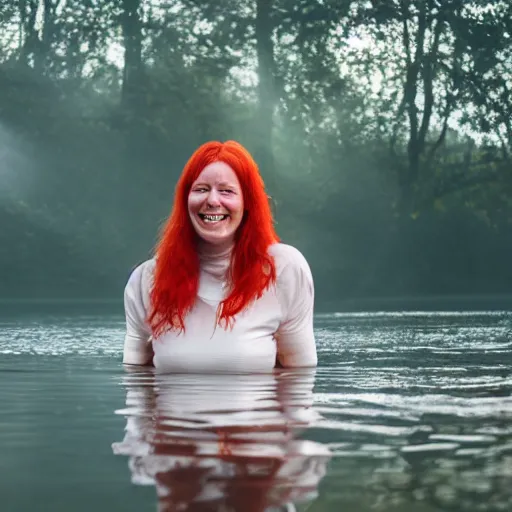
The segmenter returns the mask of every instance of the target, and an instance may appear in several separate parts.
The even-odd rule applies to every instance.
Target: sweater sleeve
[[[317,355],[313,327],[314,287],[311,271],[307,262],[302,254],[297,250],[288,246],[286,263],[278,276],[277,287],[278,298],[283,311],[283,319],[276,334],[278,362],[284,367],[313,367],[317,365]]]
[[[142,365],[149,363],[153,355],[152,345],[150,341],[151,335],[151,330],[146,320],[148,312],[149,300],[149,292],[148,279],[150,260],[136,268],[132,273],[125,288],[124,295],[124,302],[126,321],[126,331],[124,343],[123,359],[123,363],[127,364]]]

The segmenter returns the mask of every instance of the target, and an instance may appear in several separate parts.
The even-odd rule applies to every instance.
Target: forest
[[[329,310],[413,307],[422,296],[438,302],[454,296],[452,307],[460,307],[467,297],[500,297],[512,294],[512,2],[503,0],[0,0],[0,298],[119,298],[132,267],[151,256],[162,224],[170,211],[177,179],[190,154],[204,141],[238,139],[255,156],[272,200],[277,230],[283,242],[297,246],[308,259],[315,278],[317,307]]]

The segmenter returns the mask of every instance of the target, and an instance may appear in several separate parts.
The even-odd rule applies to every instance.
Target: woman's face
[[[216,245],[228,244],[232,242],[236,231],[242,221],[244,210],[244,204],[242,190],[237,175],[229,165],[218,160],[206,166],[192,185],[188,198],[188,209],[191,221],[195,230],[202,240],[208,243]]]

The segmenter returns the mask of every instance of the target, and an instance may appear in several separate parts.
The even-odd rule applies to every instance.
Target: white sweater
[[[134,270],[126,286],[124,295],[127,329],[125,338],[123,362],[127,364],[147,364],[153,354],[153,364],[158,372],[229,372],[242,373],[273,371],[277,358],[283,367],[316,366],[317,358],[313,327],[314,286],[310,269],[303,255],[296,248],[279,243],[269,247],[269,254],[274,258],[277,274],[276,284],[265,291],[263,295],[235,317],[234,328],[226,329],[216,324],[216,314],[219,303],[225,298],[226,286],[225,277],[230,261],[230,251],[215,255],[201,254],[198,296],[194,306],[185,319],[185,333],[167,332],[153,340],[150,329],[146,320],[150,310],[150,293],[155,265],[155,259],[147,260]]]

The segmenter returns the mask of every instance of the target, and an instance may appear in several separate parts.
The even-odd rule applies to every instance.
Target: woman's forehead
[[[227,164],[225,162],[217,161],[206,166],[201,172],[194,183],[205,182],[219,184],[223,184],[240,185],[238,178],[234,170]]]

